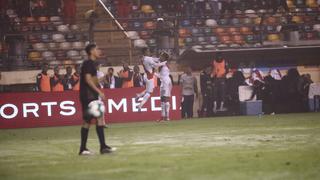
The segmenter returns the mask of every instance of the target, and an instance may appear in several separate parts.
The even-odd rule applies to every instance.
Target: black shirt
[[[94,61],[89,59],[89,60],[84,61],[81,67],[80,82],[80,101],[85,102],[89,102],[93,100],[97,100],[98,98],[98,93],[93,90],[87,83],[85,79],[85,75],[89,73],[92,77],[96,77],[97,75],[97,70]]]

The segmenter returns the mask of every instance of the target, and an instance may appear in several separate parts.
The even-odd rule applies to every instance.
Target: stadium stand
[[[163,17],[167,22],[169,28],[175,29],[174,22],[178,21],[179,48],[184,49],[192,47],[207,49],[220,48],[231,48],[274,47],[286,45],[285,41],[295,38],[301,41],[293,45],[320,44],[319,27],[319,9],[317,1],[308,1],[287,1],[289,12],[286,12],[283,8],[276,12],[270,7],[261,5],[261,8],[256,4],[252,5],[249,1],[234,1],[234,3],[232,11],[219,15],[213,14],[209,6],[203,9],[204,14],[195,14],[190,18],[184,10],[187,5],[183,3],[181,4],[173,4],[173,9],[177,10],[174,12],[170,11],[172,7],[164,8],[161,2],[142,4],[140,9],[137,5],[132,5],[128,17],[137,19],[131,21],[123,22],[122,25],[128,30],[136,31],[132,37],[136,41],[140,38],[149,46],[155,46],[156,39],[152,36],[157,23],[156,18]],[[288,33],[295,29],[296,34],[292,33]],[[173,33],[171,37],[175,37]]]
[[[77,24],[71,24],[62,16],[51,16],[51,12],[37,16],[20,16],[15,9],[6,9],[5,13],[8,18],[6,23],[11,24],[3,36],[10,41],[10,37],[16,40],[7,48],[2,42],[2,57],[9,57],[16,56],[12,62],[13,66],[32,66],[38,67],[43,60],[53,65],[62,64],[77,64],[86,57],[81,49],[90,38],[88,22],[83,19],[85,12],[93,7],[97,12],[99,21],[108,18],[107,22],[95,22],[94,34],[95,40],[104,49],[108,49],[108,58],[114,64],[119,64],[123,61],[128,61],[128,55],[132,62],[139,56],[131,46],[138,47],[149,46],[155,49],[168,51],[179,55],[187,49],[209,50],[258,48],[292,46],[320,45],[320,26],[319,3],[314,0],[291,0],[287,1],[288,10],[284,7],[275,7],[268,1],[236,0],[227,6],[223,2],[220,11],[213,11],[213,6],[209,3],[205,6],[199,6],[192,1],[175,1],[171,4],[164,1],[102,1],[120,23],[132,41],[131,45],[122,32],[113,22],[101,6],[87,1],[78,1],[77,6]],[[119,60],[112,60],[113,52],[115,57],[122,56]],[[125,49],[130,49],[128,53],[124,54]],[[199,7],[204,9],[197,11]]]

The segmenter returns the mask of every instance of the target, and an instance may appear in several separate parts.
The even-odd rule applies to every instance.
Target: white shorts
[[[152,79],[148,80],[150,79],[146,79],[146,92],[151,93],[153,93],[154,85],[154,80]]]
[[[169,81],[163,81],[161,82],[160,91],[160,96],[163,97],[163,96],[166,97],[171,97],[172,84],[171,80]]]

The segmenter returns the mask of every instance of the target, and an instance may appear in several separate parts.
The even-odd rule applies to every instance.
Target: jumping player
[[[137,94],[136,98],[136,102],[139,98],[142,98],[142,100],[138,106],[138,111],[141,112],[141,109],[143,106],[147,101],[153,92],[154,86],[154,69],[166,64],[166,61],[162,62],[160,62],[159,58],[155,58],[150,56],[150,52],[149,48],[143,48],[142,51],[143,56],[142,59],[142,64],[144,68],[146,75],[146,89],[142,92]]]
[[[172,86],[172,81],[170,77],[170,70],[167,64],[165,64],[160,67],[159,68],[159,77],[161,81],[160,89],[161,103],[161,117],[160,121],[165,120],[165,121],[169,121],[170,120],[169,116],[170,106],[170,101]],[[160,56],[160,60],[163,62],[165,62],[169,59],[169,55],[167,53],[163,52]]]
[[[91,101],[100,99],[105,101],[105,96],[99,87],[99,84],[97,76],[97,69],[95,63],[96,59],[100,56],[100,52],[98,48],[95,44],[90,44],[86,46],[85,50],[88,55],[89,59],[83,62],[81,69],[80,78],[80,100],[82,107],[83,119],[84,121],[81,130],[81,143],[80,148],[79,155],[91,155],[92,153],[87,149],[86,145],[91,121],[94,117],[88,113],[88,106]],[[115,148],[112,148],[105,144],[104,127],[104,119],[105,118],[101,117],[96,119],[96,130],[100,145],[100,153],[103,154],[109,153],[115,151]]]

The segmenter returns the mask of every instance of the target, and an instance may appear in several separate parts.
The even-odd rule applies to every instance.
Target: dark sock
[[[105,141],[104,130],[104,126],[98,126],[97,124],[96,129],[97,134],[99,141],[100,145],[100,149],[102,149],[106,147]]]
[[[87,128],[83,128],[82,126],[81,131],[81,141],[80,152],[86,149],[86,144],[87,142],[89,129]]]

